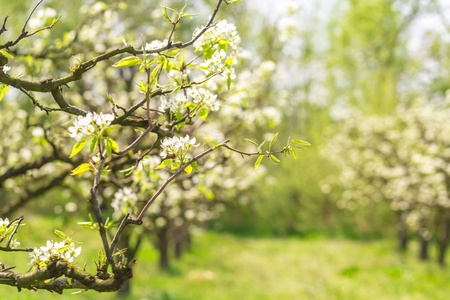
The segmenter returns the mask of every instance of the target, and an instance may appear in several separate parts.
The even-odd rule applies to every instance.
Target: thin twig
[[[269,156],[275,154],[281,154],[287,151],[288,147],[284,147],[283,149],[277,151],[271,152],[256,152],[250,153],[241,151],[233,148],[227,145],[224,145],[224,147],[232,151],[243,155],[250,156]]]
[[[16,224],[14,229],[9,238],[6,245],[6,248],[9,248],[13,237],[16,233],[18,228],[20,225],[20,224],[24,219],[23,215],[21,216],[15,220],[14,220],[10,223],[8,227],[12,224],[17,221],[17,224]]]
[[[175,172],[171,177],[167,179],[164,183],[151,198],[147,202],[135,220],[129,221],[133,224],[141,225],[142,223],[142,219],[144,214],[157,197],[159,196],[172,180],[173,180],[180,174],[192,163],[220,147],[225,146],[230,140],[228,139],[223,142],[199,154],[186,163],[186,164]]]
[[[0,36],[3,32],[7,31],[6,25],[8,17],[7,15],[4,19],[2,27],[0,29]]]
[[[31,252],[34,250],[30,248],[19,249],[15,249],[8,247],[1,247],[0,245],[0,251],[7,252]]]
[[[34,13],[37,8],[44,0],[40,0],[35,6],[30,13],[27,18],[22,29],[22,33],[25,33],[26,35],[26,31],[25,30],[28,23],[30,19]]]
[[[117,152],[112,152],[117,155],[122,155],[126,153],[137,145],[150,131],[151,133],[152,128],[150,125],[140,136],[127,147],[121,151]]]
[[[129,222],[131,219],[129,218],[130,214],[128,213],[122,220],[111,242],[110,247],[111,251],[114,251],[115,248],[120,236],[125,228],[129,223]]]

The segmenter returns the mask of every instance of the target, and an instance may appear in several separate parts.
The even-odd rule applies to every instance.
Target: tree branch
[[[17,287],[20,292],[23,287],[30,290],[36,290],[40,289],[61,294],[66,289],[91,289],[100,292],[111,292],[116,291],[128,280],[132,277],[132,269],[128,266],[117,271],[114,275],[104,279],[98,276],[89,274],[65,260],[52,260],[48,266],[31,272],[26,274],[22,274],[9,271],[0,270],[0,284]],[[65,275],[66,278],[57,278]],[[73,279],[70,282],[67,278]]]

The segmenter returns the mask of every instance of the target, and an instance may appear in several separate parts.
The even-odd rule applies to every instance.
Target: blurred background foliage
[[[395,253],[399,222],[387,201],[371,201],[351,211],[338,206],[346,187],[329,179],[340,174],[341,166],[335,164],[323,150],[333,151],[335,145],[329,143],[333,136],[342,133],[343,124],[357,114],[362,124],[365,117],[395,116],[399,105],[410,107],[418,100],[431,105],[445,105],[446,93],[450,86],[449,68],[450,64],[450,6],[444,0],[290,1],[269,1],[245,0],[221,10],[219,15],[237,26],[242,42],[242,62],[237,67],[236,97],[257,107],[270,106],[276,110],[271,119],[258,126],[258,116],[244,120],[228,120],[238,126],[227,137],[239,142],[246,138],[261,141],[279,132],[279,140],[287,140],[289,136],[309,141],[314,146],[297,153],[297,159],[283,159],[277,167],[264,160],[265,173],[259,174],[244,172],[239,168],[226,176],[255,176],[256,183],[238,193],[229,193],[222,186],[214,190],[216,199],[226,198],[226,208],[218,217],[199,226],[212,232],[195,236],[192,250],[173,266],[169,273],[160,273],[155,263],[157,254],[148,240],[137,256],[145,266],[151,266],[149,283],[139,274],[132,294],[151,299],[208,299],[212,294],[219,299],[293,299],[348,299],[444,299],[449,273],[434,266],[417,262],[415,252],[401,256]],[[48,45],[53,64],[32,57],[42,51],[38,35],[25,41],[13,50],[24,63],[26,72],[39,79],[67,72],[68,65],[74,63],[73,55],[101,52],[121,45],[123,39],[138,46],[142,35],[147,39],[163,39],[170,28],[163,20],[160,5],[165,4],[174,8],[182,7],[184,1],[107,1],[103,2],[47,0],[43,6],[55,9],[62,18],[55,28],[45,34],[45,39],[54,42]],[[75,183],[70,181],[30,202],[19,211],[26,216],[29,230],[33,230],[33,222],[53,228],[60,226],[73,230],[86,211],[82,204],[89,190],[87,183]],[[30,101],[11,91],[0,104],[2,132],[28,131],[21,140],[13,141],[18,149],[40,134],[31,134],[26,122],[13,128],[7,122],[8,109],[31,110]],[[19,31],[28,12],[35,1],[0,1],[0,16],[9,15],[7,37],[11,37]],[[216,1],[197,0],[188,2],[188,11],[201,14],[192,21],[182,23],[176,39],[189,40],[194,29],[205,22]],[[83,43],[73,43],[66,33],[82,24],[100,28],[98,32],[85,33]],[[21,116],[24,121],[50,125],[58,117],[35,114]],[[23,177],[17,185],[4,184],[2,197],[23,192],[27,179]],[[243,274],[230,279],[239,264],[249,266],[253,282],[247,282]],[[292,280],[282,288],[266,285],[248,290],[249,286],[273,281]],[[84,92],[84,103],[104,97]],[[114,76],[105,71],[105,86],[114,85]],[[116,15],[110,16],[101,9],[95,12],[101,5],[109,6]],[[78,194],[64,188],[72,183],[80,186]],[[412,229],[409,234],[413,242],[410,248],[417,248],[416,235]],[[88,90],[93,87],[73,87],[71,93]],[[130,91],[130,87],[121,82],[114,88]],[[83,235],[74,232],[74,239],[84,239]],[[239,83],[239,76],[246,79],[247,86]],[[2,139],[3,145],[12,144],[9,140]],[[95,246],[88,246],[91,254],[95,252]],[[270,277],[271,270],[280,278]],[[283,265],[293,269],[278,270]],[[344,151],[341,160],[350,154]],[[9,259],[2,253],[2,261]],[[5,156],[1,164],[7,165]]]

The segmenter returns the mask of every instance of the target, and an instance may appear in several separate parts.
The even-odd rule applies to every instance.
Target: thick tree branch
[[[0,175],[0,186],[1,188],[3,182],[9,178],[24,174],[28,171],[34,169],[38,169],[45,165],[45,164],[58,160],[58,158],[53,154],[51,155],[45,156],[33,162],[29,163],[27,163],[19,167],[14,168],[14,167],[7,170],[4,174]]]
[[[116,291],[128,280],[132,277],[132,269],[128,266],[117,271],[114,275],[104,279],[98,276],[94,276],[76,267],[67,261],[63,260],[52,260],[48,266],[31,272],[26,274],[22,274],[9,271],[0,270],[0,284],[17,287],[19,291],[24,288],[31,290],[36,290],[41,289],[62,294],[63,290],[68,289],[91,289],[100,292],[111,292]],[[65,275],[66,278],[57,278]],[[70,282],[67,278],[73,279]]]
[[[46,192],[56,187],[59,187],[64,180],[69,174],[69,170],[56,176],[51,182],[46,185],[39,188],[33,191],[29,191],[24,195],[9,205],[2,207],[1,214],[3,216],[7,216],[21,207],[27,203],[34,198],[42,195]]]

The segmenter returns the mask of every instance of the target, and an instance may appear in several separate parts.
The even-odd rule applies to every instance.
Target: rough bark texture
[[[76,267],[70,263],[64,260],[52,260],[48,266],[31,272],[26,274],[22,274],[9,271],[0,271],[0,284],[8,285],[16,287],[20,291],[24,288],[31,290],[35,290],[42,289],[61,294],[66,289],[91,289],[100,292],[110,292],[117,291],[127,281],[132,277],[132,268],[126,268],[117,270],[116,274],[105,277],[101,277],[96,275],[92,275]]]

